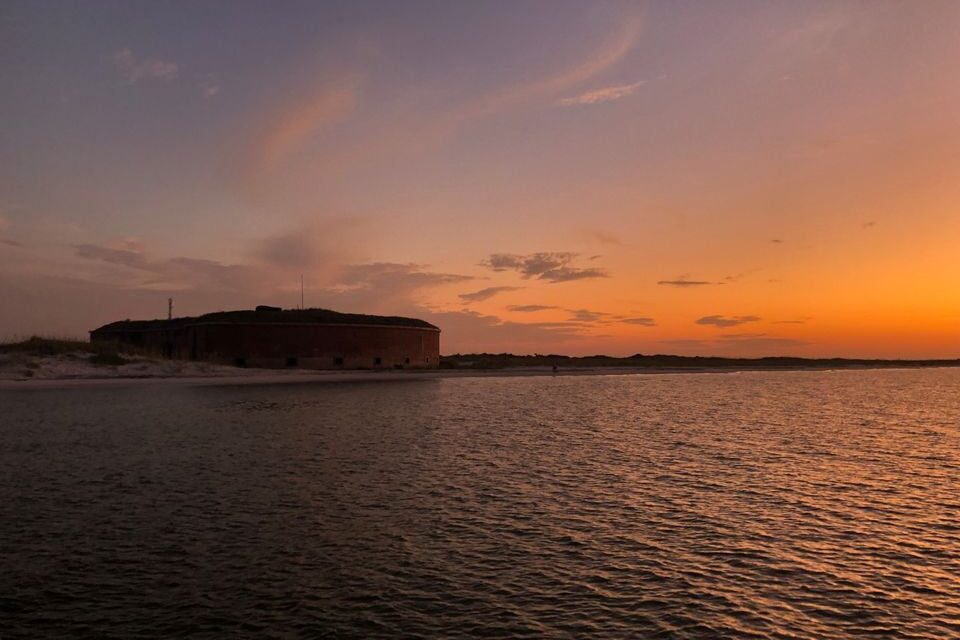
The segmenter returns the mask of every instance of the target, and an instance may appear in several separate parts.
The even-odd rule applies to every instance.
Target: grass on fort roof
[[[429,328],[437,328],[433,325],[420,319],[397,316],[385,316],[365,314],[345,313],[323,308],[291,309],[270,308],[261,310],[247,309],[211,312],[198,316],[177,317],[170,320],[165,319],[143,320],[125,320],[109,323],[100,329],[111,328],[123,329],[129,327],[139,329],[182,325],[200,322],[235,323],[263,323],[308,322],[339,324],[371,324],[387,326],[403,326]]]

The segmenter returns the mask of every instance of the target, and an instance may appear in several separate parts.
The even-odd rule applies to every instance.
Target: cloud
[[[177,77],[179,68],[176,63],[150,57],[138,59],[129,48],[123,48],[112,55],[114,63],[119,72],[127,79],[130,84],[134,84],[143,79],[153,79],[172,80]]]
[[[326,83],[306,94],[291,99],[268,116],[255,137],[247,170],[250,178],[255,179],[275,169],[287,159],[289,155],[325,130],[346,118],[356,107],[359,78],[352,76]]]
[[[778,238],[774,238],[770,240],[771,243],[776,244],[782,244],[783,242],[783,240]]]
[[[513,312],[526,313],[537,312],[547,310],[559,309],[559,307],[548,305],[528,304],[530,305],[512,305],[507,307],[508,310]]]
[[[418,310],[418,316],[442,328],[441,348],[445,354],[456,353],[503,352],[522,353],[545,352],[564,352],[574,347],[589,334],[592,341],[597,337],[588,333],[588,327],[572,323],[523,323],[508,321],[492,315],[485,315],[472,311],[430,311]]]
[[[744,272],[739,273],[735,275],[728,275],[723,278],[724,282],[719,282],[716,284],[721,284],[733,282],[736,282],[761,270],[759,269],[755,268]]]
[[[601,244],[621,246],[623,245],[622,241],[615,235],[601,230],[592,230],[587,233],[593,240]],[[589,259],[594,259],[594,256]]]
[[[631,84],[606,87],[585,92],[575,96],[563,98],[558,101],[558,105],[565,106],[592,105],[621,99],[634,94],[641,86],[645,84],[645,80]]]
[[[529,305],[512,305],[507,307],[508,311],[522,313],[531,313],[549,310],[562,310],[570,314],[567,324],[572,323],[582,325],[610,324],[616,322],[641,326],[656,326],[654,319],[647,317],[626,317],[605,312],[595,311],[587,309],[573,309],[550,305],[527,304]]]
[[[473,276],[436,271],[420,263],[358,262],[349,247],[361,245],[366,220],[353,218],[316,219],[307,216],[306,222],[287,232],[256,239],[249,243],[244,259],[235,264],[188,257],[162,257],[150,254],[138,238],[122,238],[96,244],[77,244],[72,247],[74,256],[80,259],[74,268],[78,276],[100,281],[108,285],[156,291],[166,289],[181,291],[207,289],[225,290],[267,303],[293,306],[300,303],[300,275],[304,277],[305,302],[310,305],[360,312],[393,314],[422,308],[421,295],[427,288],[459,284],[476,280]]]
[[[653,318],[645,317],[633,317],[631,318],[624,318],[620,320],[622,323],[649,327],[656,326],[656,322]]]
[[[604,278],[609,277],[608,273],[603,269],[595,268],[580,269],[563,267],[549,270],[539,275],[539,279],[542,279],[552,283],[567,282],[577,280],[596,278]]]
[[[319,299],[330,301],[334,308],[355,309],[360,312],[397,313],[403,310],[421,310],[426,303],[419,297],[423,290],[440,286],[460,284],[474,280],[473,276],[430,271],[426,264],[377,262],[343,266],[332,279],[333,284],[318,292]]]
[[[342,270],[337,282],[346,285],[357,285],[370,286],[376,284],[382,285],[387,284],[396,285],[401,289],[409,289],[466,282],[475,279],[471,276],[425,271],[426,266],[413,263],[400,263],[378,262],[373,263],[349,265]]]
[[[812,318],[802,318],[800,319],[791,319],[785,320],[773,321],[772,324],[805,324]]]
[[[369,136],[359,143],[337,153],[326,154],[320,159],[322,166],[317,170],[332,171],[360,163],[379,162],[397,155],[410,155],[428,152],[445,144],[465,129],[478,122],[506,112],[552,101],[557,95],[585,82],[621,61],[638,40],[641,26],[638,15],[626,15],[619,20],[599,45],[580,59],[550,75],[539,78],[518,78],[514,83],[469,97],[443,113],[416,113],[404,123],[394,117],[386,126],[371,132]]]
[[[206,80],[200,83],[201,95],[205,98],[212,98],[219,94],[221,90],[221,86],[213,81],[211,80]]]
[[[604,278],[610,276],[604,269],[596,268],[577,268],[569,266],[580,254],[569,252],[542,252],[527,255],[507,254],[491,254],[481,265],[498,272],[512,270],[520,273],[523,278],[527,279],[534,278],[554,283],[593,278]]]
[[[0,238],[0,243],[10,246],[19,248],[23,248],[25,246],[23,244],[12,239]],[[7,229],[11,224],[9,220],[5,216],[0,215],[0,231]]]
[[[865,230],[873,228],[877,225],[876,221],[865,221],[861,226],[861,228]]]
[[[582,61],[554,75],[538,81],[528,81],[511,88],[483,96],[454,117],[458,119],[472,119],[493,114],[538,98],[562,91],[586,81],[619,62],[634,45],[639,37],[640,23],[636,16],[627,16],[608,36],[602,45]]]
[[[659,285],[670,286],[683,288],[703,286],[715,284],[715,283],[708,281],[689,280],[683,277],[673,280],[661,280],[656,283]]]
[[[604,320],[612,314],[604,312],[600,312],[583,309],[568,309],[567,311],[572,314],[570,320],[580,322],[585,322],[590,323]]]
[[[151,265],[141,252],[124,249],[119,249],[91,244],[79,244],[73,246],[76,256],[84,259],[101,261],[134,269],[152,271],[155,267]]]
[[[305,274],[309,282],[315,285],[321,283],[328,284],[344,265],[354,263],[358,260],[357,249],[367,244],[370,232],[368,219],[360,217],[331,217],[321,212],[308,212],[300,223],[283,232],[256,239],[248,245],[248,260],[268,269],[288,281],[292,279],[299,280],[299,274]]]
[[[585,309],[565,309],[571,314],[570,321],[595,324],[603,324],[620,323],[638,326],[652,327],[656,325],[655,319],[648,317],[625,317],[616,315],[606,312],[593,311]]]
[[[851,26],[859,23],[857,12],[863,9],[854,10],[848,5],[832,4],[812,13],[803,19],[791,22],[789,28],[772,36],[780,46],[814,55],[820,55],[842,41],[840,37],[841,33]]]
[[[254,255],[264,262],[276,267],[296,270],[308,268],[314,265],[319,258],[315,244],[310,234],[303,233],[298,231],[265,238],[257,242],[254,251]]]
[[[139,279],[134,285],[144,288],[183,289],[221,288],[234,291],[249,290],[252,286],[261,281],[260,275],[256,269],[246,265],[227,265],[211,260],[181,257],[153,260],[149,259],[143,252],[122,248],[116,248],[92,244],[74,245],[74,252],[77,257],[130,269],[140,273]]]
[[[749,315],[744,316],[726,317],[718,315],[712,315],[703,317],[695,321],[696,324],[703,325],[709,325],[722,328],[732,327],[751,322],[760,321],[760,317]]]
[[[466,303],[483,301],[491,298],[502,292],[514,291],[521,289],[521,287],[505,286],[498,286],[494,287],[490,287],[470,293],[459,294],[460,299]]]

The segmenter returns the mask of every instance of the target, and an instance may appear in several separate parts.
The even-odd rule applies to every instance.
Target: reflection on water
[[[135,387],[123,389],[0,392],[0,505],[0,637],[104,634],[117,636],[327,635],[337,637],[607,636],[718,637],[863,637],[946,638],[960,634],[960,371],[931,370],[475,379],[264,387]]]

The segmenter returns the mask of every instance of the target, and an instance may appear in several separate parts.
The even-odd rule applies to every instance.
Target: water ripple
[[[416,383],[279,386],[126,388],[3,392],[0,449],[0,559],[0,637],[386,637],[913,638],[960,638],[960,371],[878,371],[422,380]]]

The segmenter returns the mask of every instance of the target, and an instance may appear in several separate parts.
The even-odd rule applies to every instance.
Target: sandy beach
[[[259,385],[407,381],[453,378],[489,378],[543,376],[598,376],[738,373],[764,371],[790,372],[880,368],[889,369],[893,367],[762,367],[573,367],[554,370],[550,367],[516,367],[497,369],[364,370],[343,371],[327,370],[239,368],[206,363],[169,360],[135,360],[120,366],[94,366],[81,359],[57,356],[37,359],[31,377],[0,363],[0,390],[51,389],[97,387],[115,387],[135,385]]]

